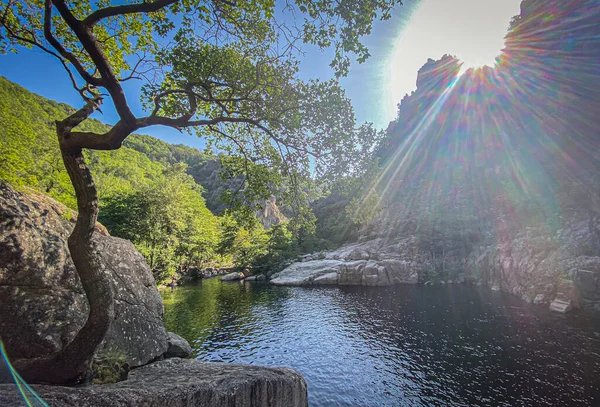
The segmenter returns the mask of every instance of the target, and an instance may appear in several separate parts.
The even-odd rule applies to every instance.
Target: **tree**
[[[146,127],[160,125],[194,133],[207,139],[209,144],[251,162],[277,168],[288,177],[310,173],[310,156],[315,157],[316,175],[345,171],[348,163],[360,162],[360,133],[354,129],[354,117],[350,102],[336,81],[303,81],[298,78],[297,50],[302,42],[335,49],[332,65],[338,76],[347,73],[351,54],[361,61],[368,57],[368,51],[360,41],[361,36],[369,33],[374,18],[388,19],[396,0],[355,1],[297,0],[284,6],[288,10],[304,13],[303,27],[286,26],[274,18],[276,8],[273,0],[215,0],[208,2],[196,0],[170,0],[136,1],[115,5],[106,0],[2,0],[0,10],[0,51],[16,51],[21,47],[35,48],[54,56],[61,63],[85,103],[82,108],[55,123],[61,155],[77,196],[78,218],[67,244],[89,303],[90,312],[86,323],[72,341],[56,354],[33,360],[17,360],[14,364],[25,379],[34,382],[73,383],[82,382],[88,373],[93,353],[104,337],[114,316],[113,294],[106,271],[100,265],[92,236],[98,213],[98,193],[82,150],[117,150],[130,134]],[[105,133],[76,130],[107,98],[114,106],[120,119]],[[133,113],[122,83],[134,79],[143,81],[142,101],[149,114],[140,118]]]
[[[217,230],[218,219],[207,209],[199,187],[190,176],[186,174],[186,165],[179,163],[165,169],[163,174],[146,185],[141,185],[138,189],[111,196],[104,200],[100,213],[100,220],[107,228],[111,234],[131,240],[145,257],[151,268],[157,281],[163,281],[172,275],[178,268],[181,272],[193,265],[200,266],[211,258],[219,239]]]

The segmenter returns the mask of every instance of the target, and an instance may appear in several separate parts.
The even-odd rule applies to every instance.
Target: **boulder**
[[[244,279],[245,277],[244,273],[240,272],[232,272],[221,277],[221,281],[234,281]]]
[[[88,303],[69,253],[67,245],[67,238],[74,224],[74,215],[69,209],[41,194],[18,192],[0,182],[0,330],[8,355],[12,360],[39,357],[60,351],[76,334],[86,321],[88,312]],[[163,305],[150,269],[141,255],[129,241],[109,236],[99,225],[94,236],[101,262],[108,272],[115,292],[115,318],[100,349],[110,349],[125,355],[130,366],[135,367],[161,356],[167,350],[167,335],[162,323]]]
[[[168,332],[168,346],[167,350],[164,355],[165,358],[177,357],[180,358],[186,358],[191,355],[193,351],[189,343],[183,338],[176,334],[172,332]]]
[[[195,360],[174,358],[157,362],[131,371],[127,380],[112,384],[98,385],[83,387],[67,387],[36,385],[31,387],[52,407],[191,407],[200,406],[223,407],[243,407],[247,406],[276,407],[307,407],[307,386],[302,376],[291,368],[268,368],[249,365],[237,365],[222,363],[212,363]],[[0,406],[18,406],[24,403],[15,385],[3,383],[0,387]]]
[[[357,261],[344,262],[340,267],[339,285],[362,285],[363,281],[363,271],[368,261],[362,260]]]
[[[339,275],[337,272],[332,272],[320,276],[314,279],[313,282],[314,285],[328,285],[337,284]]]
[[[339,267],[343,262],[336,260],[315,260],[313,261],[294,263],[280,272],[276,279],[272,277],[271,284],[278,285],[310,285],[312,281],[321,276],[327,274],[337,271]]]
[[[572,305],[570,301],[565,301],[557,299],[556,299],[550,303],[549,309],[552,311],[562,313],[566,313],[572,310]]]

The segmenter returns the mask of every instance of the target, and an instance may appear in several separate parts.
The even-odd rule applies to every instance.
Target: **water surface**
[[[203,360],[293,367],[303,374],[308,383],[310,406],[430,406],[434,405],[471,406],[600,406],[600,322],[582,313],[561,316],[527,304],[513,297],[481,288],[458,285],[438,286],[400,286],[381,288],[350,287],[310,288],[269,286],[261,283],[223,283],[216,279],[208,279],[197,285],[163,292],[166,327],[187,339],[194,349],[196,357]]]

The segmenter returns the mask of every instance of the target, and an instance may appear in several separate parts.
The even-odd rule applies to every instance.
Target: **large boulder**
[[[113,384],[97,385],[77,388],[37,385],[32,388],[52,407],[198,407],[202,406],[221,407],[244,407],[248,406],[275,407],[307,407],[307,386],[302,376],[294,370],[287,368],[269,368],[253,366],[203,362],[198,360],[187,360],[175,358],[154,363],[131,371],[127,380]],[[5,384],[0,386],[0,406],[16,406],[23,405],[22,399],[15,385]]]
[[[315,260],[311,261],[294,263],[279,273],[278,277],[271,280],[270,283],[276,285],[284,285],[293,286],[310,285],[316,279],[321,276],[337,272],[342,262],[337,260]]]
[[[73,228],[75,215],[67,208],[41,194],[19,192],[0,182],[0,333],[10,359],[34,358],[58,352],[73,338],[86,321],[88,312],[88,303],[68,250],[67,238]],[[167,334],[162,323],[163,305],[150,269],[141,255],[129,241],[109,236],[99,225],[94,236],[102,265],[109,271],[115,295],[115,318],[100,349],[109,349],[124,354],[131,367],[142,365],[164,354],[168,345]]]

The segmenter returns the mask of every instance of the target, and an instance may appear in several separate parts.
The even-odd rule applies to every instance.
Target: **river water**
[[[163,292],[166,327],[189,340],[198,359],[272,366],[286,366],[296,368],[308,380],[309,406],[600,406],[600,321],[582,313],[563,316],[527,304],[511,296],[481,288],[459,285],[435,286],[400,286],[381,288],[349,287],[308,288],[271,286],[263,283],[225,283],[214,277],[199,284]]]

